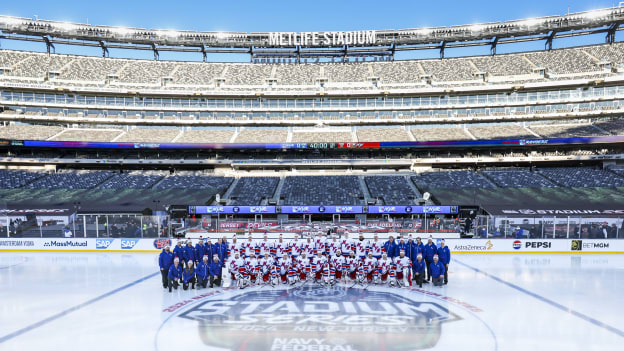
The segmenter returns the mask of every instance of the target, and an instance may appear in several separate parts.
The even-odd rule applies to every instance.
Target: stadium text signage
[[[269,33],[269,45],[282,47],[305,46],[332,46],[355,45],[376,45],[376,31],[372,30],[366,31],[349,31],[327,32],[281,32]]]

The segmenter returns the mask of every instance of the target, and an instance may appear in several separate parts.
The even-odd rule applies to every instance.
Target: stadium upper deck
[[[20,86],[35,88],[53,88],[64,87],[74,90],[116,93],[143,91],[149,93],[180,95],[204,94],[209,95],[257,95],[258,91],[265,95],[316,95],[324,92],[331,95],[354,95],[388,93],[442,93],[450,91],[463,92],[531,88],[588,83],[598,80],[606,82],[621,82],[624,69],[624,45],[619,43],[565,49],[500,55],[445,59],[430,59],[384,62],[376,62],[276,64],[220,63],[158,61],[105,58],[0,50],[0,82],[5,86]]]

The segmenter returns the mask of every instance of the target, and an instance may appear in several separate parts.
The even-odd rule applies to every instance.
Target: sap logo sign
[[[96,242],[96,249],[106,249],[111,245],[114,240],[115,239],[97,239]]]
[[[132,249],[136,244],[139,240],[140,239],[122,239],[121,242],[121,248],[124,249]]]
[[[525,248],[531,248],[535,249],[544,248],[551,248],[551,243],[549,242],[526,242],[525,244]]]

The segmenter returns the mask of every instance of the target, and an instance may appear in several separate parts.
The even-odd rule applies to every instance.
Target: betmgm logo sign
[[[607,242],[593,242],[589,243],[587,242],[583,243],[583,240],[572,240],[571,245],[571,251],[581,251],[584,249],[608,249],[609,247],[609,243]]]
[[[230,297],[216,296],[200,303],[178,315],[182,319],[197,321],[201,340],[206,347],[227,350],[365,350],[412,350],[433,348],[440,339],[443,324],[463,320],[460,316],[450,311],[447,306],[435,302],[412,299],[408,296],[423,299],[422,295],[403,291],[395,293],[390,290],[376,291],[340,287],[328,288],[312,286],[293,290],[280,289],[240,292]]]

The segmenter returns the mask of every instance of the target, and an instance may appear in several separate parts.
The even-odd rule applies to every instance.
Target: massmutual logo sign
[[[382,350],[423,350],[434,348],[443,336],[444,326],[450,323],[465,323],[467,327],[483,328],[483,323],[472,314],[447,302],[416,291],[371,286],[366,289],[348,288],[341,286],[330,288],[310,285],[294,289],[285,288],[232,290],[203,299],[178,312],[172,316],[168,316],[157,337],[157,349],[162,350],[170,349],[181,339],[188,343],[195,337],[204,349],[235,350]],[[196,327],[191,328],[188,321],[196,321]]]

